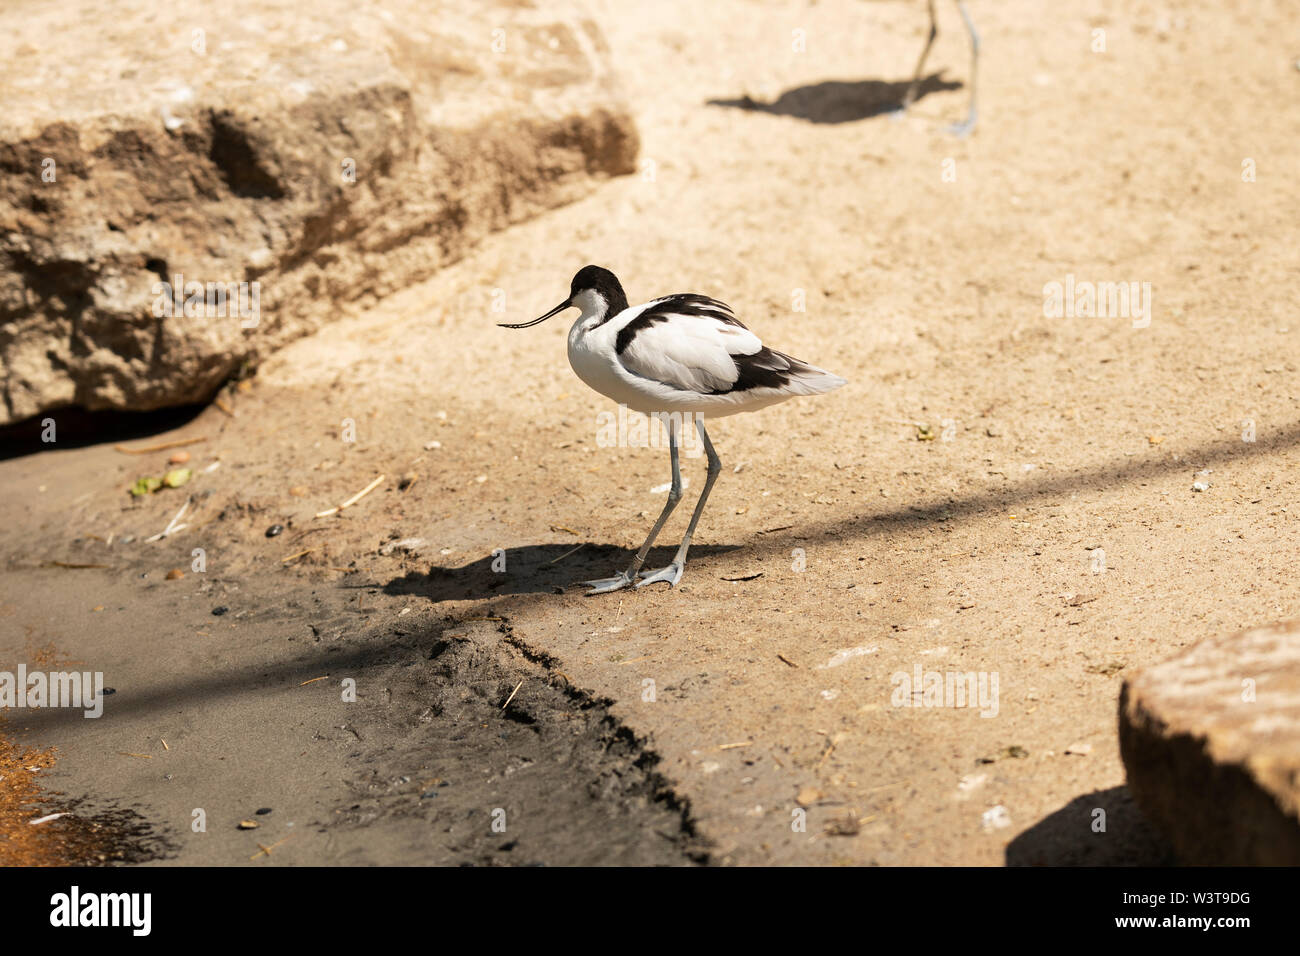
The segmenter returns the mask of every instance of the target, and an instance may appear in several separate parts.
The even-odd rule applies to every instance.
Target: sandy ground
[[[1273,2],[1239,13],[1225,3],[972,3],[983,40],[980,131],[960,141],[943,129],[965,112],[968,53],[956,10],[943,4],[929,92],[901,122],[881,114],[911,71],[927,22],[919,2],[719,3],[597,4],[643,133],[643,174],[612,182],[588,199],[495,237],[441,276],[280,352],[219,409],[133,445],[199,436],[192,484],[133,503],[124,489],[168,456],[124,456],[105,443],[43,450],[0,463],[5,502],[0,650],[11,661],[49,643],[139,691],[88,732],[80,719],[22,721],[28,746],[59,749],[50,786],[131,806],[179,846],[178,861],[240,862],[258,849],[233,823],[261,806],[292,807],[299,832],[267,859],[280,862],[497,861],[504,851],[483,835],[495,801],[516,800],[515,831],[535,862],[708,860],[727,864],[1163,863],[1168,854],[1128,802],[1115,732],[1121,676],[1206,636],[1300,614],[1294,573],[1297,374],[1293,284],[1300,269],[1296,8]],[[587,261],[614,269],[634,302],[677,290],[723,297],[767,343],[846,376],[847,388],[717,423],[710,431],[725,464],[680,586],[589,598],[562,585],[620,570],[660,509],[669,467],[663,449],[600,446],[598,413],[612,409],[568,370],[562,320],[518,333],[494,328],[550,309]],[[494,762],[465,806],[466,828],[402,854],[422,816],[388,817],[456,755],[436,723],[419,736],[420,700],[449,692],[433,651],[448,630],[488,657],[479,697],[540,709],[562,688],[572,708],[607,707],[586,740],[623,740],[614,815],[644,838],[611,837],[599,786],[544,835],[548,781]],[[1074,281],[1151,283],[1151,319],[1044,314],[1044,285]],[[920,671],[996,677],[994,708],[897,706],[895,675]],[[220,805],[207,843],[191,838],[186,815],[206,791]],[[665,564],[687,520],[680,508],[649,566]],[[150,545],[190,492],[189,529]],[[315,519],[383,474],[382,484],[341,516]],[[341,704],[336,681],[355,671],[361,701]],[[204,547],[209,570],[164,582]],[[328,673],[330,691],[308,701],[298,683]],[[425,538],[420,554],[380,553],[386,542]],[[703,482],[703,459],[687,459],[688,501]],[[588,758],[549,749],[562,769]]]

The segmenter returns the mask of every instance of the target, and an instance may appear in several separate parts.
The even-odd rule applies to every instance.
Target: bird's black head
[[[617,277],[610,270],[594,265],[586,265],[572,278],[569,302],[582,307],[590,303],[584,301],[584,293],[593,293],[603,299],[607,306],[609,315],[615,315],[628,308],[628,302],[623,289]]]
[[[603,312],[605,317],[613,316],[627,309],[628,301],[618,279],[611,271],[595,265],[586,265],[572,279],[569,298],[543,316],[529,322],[518,324],[499,324],[507,328],[525,328],[538,324],[570,307],[577,307],[587,314]]]

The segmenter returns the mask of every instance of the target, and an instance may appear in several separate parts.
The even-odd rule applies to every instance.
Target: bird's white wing
[[[752,356],[762,350],[761,340],[738,321],[725,304],[703,296],[675,295],[649,303],[619,329],[616,346],[619,361],[631,373],[683,390],[705,394],[727,391],[735,385],[740,374],[736,356]]]

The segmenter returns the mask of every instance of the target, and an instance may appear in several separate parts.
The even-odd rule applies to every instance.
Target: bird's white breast
[[[629,373],[620,361],[616,349],[618,332],[646,306],[632,307],[606,320],[607,306],[603,298],[593,293],[588,299],[574,300],[583,311],[568,333],[568,358],[573,371],[590,388],[633,410],[647,413],[674,409],[672,390],[659,383]]]
[[[634,407],[639,396],[627,384],[615,350],[616,332],[612,330],[612,321],[599,324],[601,316],[584,313],[572,326],[568,336],[568,356],[571,367],[580,379],[592,389],[620,403]]]

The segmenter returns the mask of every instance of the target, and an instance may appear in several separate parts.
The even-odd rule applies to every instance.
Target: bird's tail
[[[846,379],[828,371],[788,356],[782,356],[790,362],[786,389],[794,394],[809,395],[826,393],[847,384]]]

